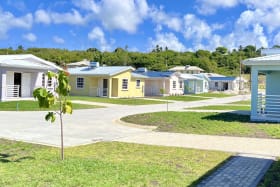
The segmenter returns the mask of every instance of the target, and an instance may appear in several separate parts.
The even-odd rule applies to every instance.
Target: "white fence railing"
[[[90,87],[89,91],[89,95],[91,96],[106,97],[108,96],[108,88],[102,88],[94,87]]]
[[[280,118],[280,95],[272,95],[258,94],[257,111],[258,114],[267,117],[276,118]]]
[[[19,93],[20,89],[20,85],[6,85],[6,94],[7,98],[18,98],[20,96]]]

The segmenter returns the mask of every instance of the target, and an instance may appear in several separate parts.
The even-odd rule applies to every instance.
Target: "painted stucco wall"
[[[99,88],[99,80],[103,78],[99,77],[94,77],[86,76],[70,75],[69,80],[69,81],[71,88],[70,95],[85,96],[97,96],[98,88]],[[76,81],[77,83],[77,78],[84,78],[84,87],[82,88],[77,88]],[[101,85],[100,85],[101,88],[103,86]]]
[[[276,71],[278,72],[271,72],[266,74],[266,94],[269,95],[280,95],[280,88],[279,84],[280,76],[280,72]]]
[[[169,95],[182,95],[184,92],[184,84],[183,82],[185,82],[178,77],[178,76],[173,75],[170,77],[169,84],[170,82],[169,91]],[[177,82],[176,83],[176,88],[173,88],[173,81]],[[182,81],[182,87],[181,89],[180,87],[180,81]]]

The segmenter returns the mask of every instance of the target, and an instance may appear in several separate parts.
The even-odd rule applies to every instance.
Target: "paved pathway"
[[[263,157],[264,158],[254,156],[254,157],[246,155],[239,155],[232,158],[219,168],[212,174],[200,183],[197,187],[256,187],[259,182],[273,161],[273,158],[269,158]]]

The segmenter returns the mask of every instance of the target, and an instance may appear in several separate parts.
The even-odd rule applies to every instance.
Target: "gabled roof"
[[[90,65],[90,61],[89,61],[86,59],[83,60],[79,62],[68,63],[67,66],[70,67],[74,67],[89,66]]]
[[[280,54],[275,54],[277,55],[270,55],[254,58],[250,58],[242,61],[243,64],[246,65],[250,66],[255,65],[280,65]]]
[[[68,71],[70,74],[71,75],[82,75],[99,76],[112,76],[129,70],[133,70],[134,69],[130,66],[102,66],[100,67],[93,68],[91,67],[83,67],[69,68]]]
[[[14,55],[0,55],[0,67],[5,67],[20,68],[29,69],[48,70],[63,70],[63,69],[53,63],[40,58],[35,56],[31,54],[24,54],[16,55],[18,54]]]
[[[232,81],[236,80],[236,77],[210,77],[208,78],[212,81]]]
[[[153,71],[139,72],[135,71],[134,73],[146,76],[148,78],[168,78],[175,74],[176,74],[176,73],[168,71],[160,72],[162,71]]]
[[[203,80],[203,78],[201,77],[196,76],[192,74],[182,74],[179,76],[183,79],[188,80]]]
[[[196,66],[190,66],[186,65],[188,66],[176,66],[172,68],[169,69],[169,71],[204,71],[204,70]]]

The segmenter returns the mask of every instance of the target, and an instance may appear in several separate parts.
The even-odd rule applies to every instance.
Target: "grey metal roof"
[[[192,74],[182,74],[179,76],[183,79],[188,80],[203,80],[203,78],[201,77],[196,76]]]
[[[23,68],[26,69],[49,70],[61,70],[63,69],[53,63],[40,58],[35,56],[31,54],[22,54],[20,55],[0,55],[0,67]]]
[[[277,55],[271,55],[263,56],[255,58],[250,58],[242,61],[243,64],[246,65],[250,66],[253,65],[280,65],[280,54],[275,54]]]
[[[212,81],[233,81],[237,78],[235,77],[210,77],[208,78]]]
[[[132,70],[134,69],[130,66],[103,66],[94,68],[88,67],[83,67],[69,68],[68,71],[70,74],[71,75],[83,75],[100,76],[112,76],[123,72],[128,70]]]

